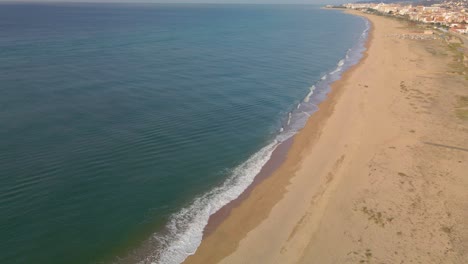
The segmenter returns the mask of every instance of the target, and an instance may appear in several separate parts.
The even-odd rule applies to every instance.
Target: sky
[[[351,0],[0,0],[0,2],[129,2],[127,3],[135,2],[142,3],[140,2],[163,3],[221,3],[232,3],[255,4],[333,4],[346,3]]]

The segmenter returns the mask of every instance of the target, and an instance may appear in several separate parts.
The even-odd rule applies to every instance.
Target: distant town
[[[389,3],[350,3],[339,6],[325,6],[329,8],[345,8],[359,10],[367,12],[373,12],[400,17],[406,18],[410,20],[429,24],[433,24],[440,27],[444,27],[448,30],[461,34],[468,34],[468,0],[462,1],[446,1],[428,6],[413,4]]]

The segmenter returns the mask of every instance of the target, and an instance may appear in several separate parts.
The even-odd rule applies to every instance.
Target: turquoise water
[[[0,9],[0,246],[0,263],[96,263],[116,261],[116,256],[125,257],[149,239],[151,246],[134,254],[132,260],[158,260],[164,263],[178,263],[197,247],[209,215],[241,193],[266,161],[277,143],[294,134],[325,96],[329,82],[339,78],[341,71],[356,61],[362,49],[363,32],[367,26],[363,19],[331,10],[322,10],[315,6],[219,5],[50,4],[1,4]]]

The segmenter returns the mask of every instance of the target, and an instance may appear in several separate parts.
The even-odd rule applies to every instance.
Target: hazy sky
[[[0,2],[130,2],[128,3],[134,2],[141,3],[141,2],[164,3],[238,3],[261,4],[330,4],[345,3],[353,1],[351,0],[0,0]]]

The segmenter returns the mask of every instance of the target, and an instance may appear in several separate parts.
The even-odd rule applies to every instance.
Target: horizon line
[[[261,2],[257,3],[247,2],[208,2],[184,2],[182,1],[178,2],[158,1],[144,0],[140,1],[122,0],[99,0],[95,1],[83,0],[84,1],[77,0],[73,0],[69,1],[65,0],[9,0],[4,1],[0,0],[0,4],[43,4],[52,3],[75,4],[92,4],[96,3],[107,4],[170,4],[204,4],[223,5],[227,4],[236,5],[327,5],[331,3],[314,3],[309,1],[288,3],[268,2]],[[334,3],[336,4],[331,5],[338,5],[338,3]]]

